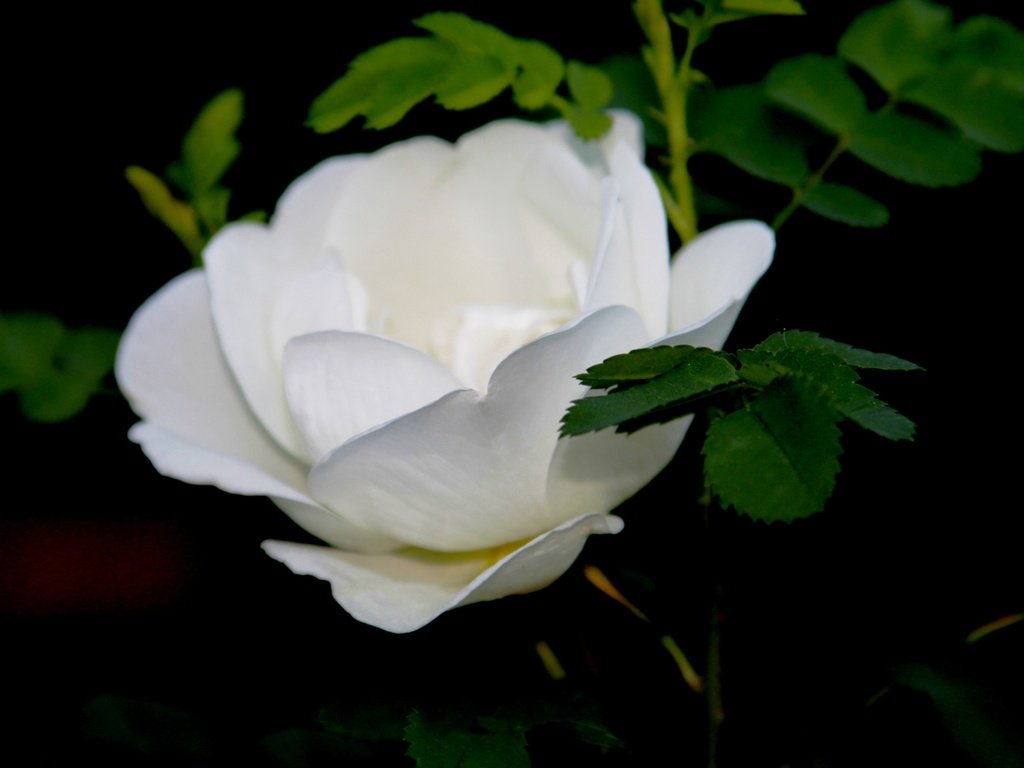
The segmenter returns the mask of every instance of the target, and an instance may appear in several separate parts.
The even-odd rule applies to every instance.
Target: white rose
[[[245,222],[227,227],[206,248],[205,271],[191,271],[171,281],[140,308],[128,326],[117,360],[117,381],[142,420],[129,432],[161,473],[189,482],[214,485],[231,493],[268,496],[302,527],[331,546],[266,541],[265,550],[295,572],[329,580],[336,600],[356,618],[396,633],[415,630],[453,607],[544,587],[569,568],[590,534],[619,532],[623,522],[608,513],[654,477],[672,457],[686,429],[685,421],[646,429],[628,438],[610,431],[559,441],[559,419],[572,400],[586,393],[572,376],[611,355],[660,342],[721,346],[752,286],[772,261],[773,233],[759,222],[738,222],[707,232],[682,251],[669,268],[665,216],[654,181],[642,162],[638,123],[623,113],[607,138],[584,146],[562,124],[492,123],[451,144],[420,137],[368,155],[333,158],[317,166],[287,189],[269,226]]]

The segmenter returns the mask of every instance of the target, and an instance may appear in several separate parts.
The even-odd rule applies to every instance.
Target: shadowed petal
[[[589,535],[620,532],[622,521],[610,515],[586,515],[569,521],[537,537],[495,562],[496,552],[480,552],[451,555],[417,552],[404,552],[385,555],[358,555],[327,548],[277,541],[264,542],[265,551],[298,574],[312,575],[329,582],[335,599],[357,620],[397,633],[411,632],[425,625],[447,610],[463,605],[536,590],[548,585],[564,573],[577,557]]]

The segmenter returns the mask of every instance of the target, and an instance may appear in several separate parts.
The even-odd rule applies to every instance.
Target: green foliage
[[[856,18],[839,41],[838,52],[842,57],[864,69],[889,93],[896,94],[906,85],[936,67],[943,52],[952,39],[951,23],[952,15],[951,9],[923,0],[898,0],[892,3],[869,9]]]
[[[140,166],[129,166],[125,172],[126,179],[135,189],[148,211],[170,229],[188,250],[197,265],[201,263],[201,252],[211,237],[228,222],[229,189],[221,185],[221,180],[238,157],[241,147],[235,135],[240,126],[244,112],[244,97],[239,89],[228,89],[217,95],[205,105],[183,138],[180,158],[168,166],[165,180]],[[167,182],[171,182],[184,196],[184,201],[175,196]]]
[[[805,11],[797,0],[719,0],[715,2],[708,0],[698,0],[705,8],[704,16],[700,17],[691,10],[670,16],[676,23],[691,29],[698,25],[708,28],[724,23],[743,20],[766,15],[803,15]]]
[[[154,702],[104,694],[94,699],[83,708],[82,724],[85,734],[94,740],[117,745],[122,749],[138,756],[155,757],[170,761],[166,764],[183,765],[205,763],[213,758],[215,749],[214,739],[205,726],[188,713]]]
[[[735,368],[723,353],[704,348],[678,346],[640,350],[637,356],[641,361],[638,366],[632,364],[631,355],[617,356],[578,377],[583,383],[606,388],[615,385],[615,390],[603,396],[579,399],[564,417],[561,429],[562,435],[577,435],[617,425],[620,431],[631,432],[651,422],[677,418],[677,411],[688,412],[693,401],[719,392],[740,380]],[[666,364],[670,356],[676,358],[667,370],[653,376],[642,376],[643,372],[654,370],[649,353],[659,351]],[[621,364],[621,378],[616,383],[613,370]],[[636,422],[644,416],[643,423]]]
[[[347,739],[334,733],[318,730],[299,728],[292,728],[270,734],[261,740],[263,748],[273,756],[277,764],[291,768],[325,768],[329,766],[371,765],[375,756],[374,751],[368,746],[360,742]]]
[[[0,392],[13,391],[19,394],[21,411],[32,421],[55,422],[67,419],[81,411],[96,392],[113,366],[119,334],[112,330],[96,328],[68,330],[53,316],[35,313],[0,314]]]
[[[780,124],[777,116],[772,113],[759,86],[738,86],[709,93],[694,101],[692,133],[700,148],[721,156],[743,170],[757,177],[789,186],[799,184],[810,172],[801,145]]]
[[[977,147],[948,132],[917,119],[893,113],[876,113],[860,123],[855,132],[849,149],[852,154],[877,169],[895,178],[911,183],[932,187],[960,185],[974,179],[981,170],[980,154]]]
[[[362,115],[367,128],[381,129],[397,124],[413,107],[431,97],[445,109],[462,110],[485,104],[511,87],[513,100],[522,109],[535,110],[551,107],[558,109],[583,139],[597,138],[611,127],[611,120],[603,111],[612,97],[613,83],[601,70],[575,62],[566,63],[554,50],[539,41],[514,38],[491,25],[473,19],[461,13],[441,12],[426,15],[413,22],[433,36],[417,38],[402,38],[383,43],[353,59],[345,75],[334,83],[312,103],[307,123],[319,133],[337,130]],[[556,93],[564,78],[571,97],[571,102]]]
[[[405,730],[405,738],[409,743],[407,754],[416,760],[417,768],[450,768],[457,765],[466,768],[529,768],[531,761],[526,748],[525,730],[505,722],[488,719],[486,727],[469,713],[449,712],[437,718],[428,717],[414,710],[409,716]]]
[[[639,55],[621,54],[604,59],[599,66],[611,79],[613,84],[613,95],[608,107],[631,111],[642,119],[644,126],[644,137],[646,145],[663,148],[667,146],[667,136],[664,123],[654,117],[653,108],[659,101],[657,87],[647,66]]]
[[[811,383],[794,378],[784,377],[770,383],[758,398],[739,410],[719,418],[711,424],[703,450],[707,483],[722,502],[753,518],[769,522],[794,520],[819,512],[831,494],[839,468],[838,457],[840,453],[838,415],[822,392]]]
[[[782,61],[769,72],[765,82],[765,94],[773,101],[809,119],[821,127],[835,134],[840,134],[851,129],[863,118],[867,111],[865,98],[859,87],[852,80],[839,60],[812,54],[808,54]]]
[[[621,432],[632,432],[649,425],[668,421],[705,409],[714,415],[703,450],[707,483],[722,502],[753,518],[766,521],[793,520],[820,511],[831,492],[839,466],[839,422],[845,420],[890,440],[910,440],[914,434],[914,423],[880,400],[860,380],[856,368],[902,371],[917,370],[919,366],[895,356],[859,349],[809,332],[791,331],[773,334],[755,348],[741,350],[735,355],[682,345],[644,348],[610,358],[577,376],[584,385],[609,391],[575,401],[563,417],[562,436],[573,436],[612,427]]]
[[[821,182],[804,196],[802,203],[806,208],[820,215],[852,226],[867,227],[882,227],[889,221],[889,210],[877,201],[850,187],[833,183]]]
[[[977,70],[983,77],[996,79],[1018,93],[1024,93],[1024,33],[1013,25],[1001,19],[983,15],[967,19],[955,29],[952,45],[952,61]]]

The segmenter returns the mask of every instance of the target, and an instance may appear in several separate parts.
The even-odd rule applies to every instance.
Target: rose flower
[[[569,568],[591,533],[617,533],[624,524],[609,512],[653,478],[674,455],[688,422],[647,427],[629,438],[608,430],[579,438],[558,439],[559,417],[586,390],[572,376],[611,355],[655,344],[722,345],[750,289],[771,262],[774,239],[763,223],[741,221],[708,231],[669,262],[665,215],[654,180],[643,164],[638,122],[622,113],[605,139],[584,144],[564,125],[500,121],[466,135],[454,145],[421,136],[371,154],[328,159],[286,190],[269,225],[241,222],[224,228],[204,251],[205,267],[175,278],[138,309],[125,334],[117,361],[117,381],[142,420],[129,432],[162,474],[244,495],[265,495],[326,546],[268,541],[264,549],[295,572],[327,579],[338,602],[357,619],[397,633],[415,630],[453,607],[542,588]]]

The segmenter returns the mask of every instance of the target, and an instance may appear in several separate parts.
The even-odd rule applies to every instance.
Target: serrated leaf
[[[865,97],[860,89],[848,75],[845,68],[838,59],[811,54],[807,54],[782,61],[773,67],[765,81],[764,90],[769,99],[809,119],[834,134],[844,133],[854,126],[867,112]]]
[[[888,93],[898,93],[904,86],[935,68],[952,38],[952,9],[923,0],[898,0],[891,3],[868,9],[854,20],[840,39],[838,49],[839,55],[868,72]]]
[[[478,106],[491,100],[512,84],[516,73],[515,66],[509,66],[496,58],[484,55],[468,56],[462,55],[454,58],[443,82],[436,89],[436,101],[448,110],[462,110]]]
[[[696,140],[709,151],[719,155],[751,175],[788,186],[796,186],[810,173],[803,148],[780,124],[777,118],[771,113],[759,86],[738,86],[717,91],[694,103],[692,130]]]
[[[728,385],[738,383],[740,379],[734,367],[723,354],[706,348],[678,347],[686,355],[669,370],[649,380],[599,396],[588,397],[575,401],[563,418],[561,431],[563,435],[577,435],[618,425],[655,414],[659,411],[671,408],[675,411],[687,401],[719,392]],[[636,431],[631,427],[626,431]]]
[[[444,82],[455,54],[455,47],[433,38],[399,38],[373,48],[354,59],[346,73],[313,102],[307,123],[320,133],[339,129],[360,114],[367,118],[366,127],[383,128],[395,124],[413,107],[433,94]]]
[[[1006,21],[992,16],[979,15],[966,20],[955,29],[953,42],[952,55],[953,63],[966,65],[992,74],[1018,93],[1024,93],[1024,32]]]
[[[667,134],[664,124],[651,115],[652,106],[661,102],[656,86],[648,68],[640,56],[633,54],[621,54],[604,59],[599,66],[612,79],[614,91],[608,108],[629,110],[641,118],[644,125],[644,138],[646,146],[667,147]]]
[[[181,158],[167,173],[191,197],[197,197],[215,185],[233,164],[240,151],[240,145],[235,136],[243,118],[244,100],[242,92],[237,89],[228,89],[217,95],[206,104],[186,134],[183,140]]]
[[[191,206],[175,198],[164,182],[158,177],[140,166],[130,166],[125,171],[126,180],[135,188],[147,210],[173,232],[192,254],[197,254],[201,251],[203,243],[195,211]]]
[[[846,186],[827,182],[821,182],[806,194],[802,201],[803,206],[820,215],[852,226],[869,227],[882,227],[889,221],[889,211],[884,205],[856,190]]]
[[[907,90],[904,96],[905,100],[920,104],[943,116],[962,130],[969,138],[993,150],[1004,152],[1024,152],[1024,98],[991,72],[961,65],[947,67],[925,78]]]
[[[565,66],[561,56],[545,44],[530,40],[517,40],[517,62],[521,69],[513,85],[513,97],[520,107],[533,110],[543,108],[549,104],[565,74]]]
[[[433,33],[439,38],[448,42],[465,52],[491,55],[514,66],[516,62],[516,40],[497,28],[458,12],[434,12],[415,19],[413,24]]]
[[[566,78],[570,93],[577,104],[585,110],[594,111],[601,110],[610,102],[613,92],[613,84],[611,78],[600,69],[574,60],[568,63]]]
[[[463,714],[450,712],[439,718],[430,718],[415,710],[409,715],[403,736],[410,743],[406,754],[415,759],[418,768],[508,768],[529,768],[531,761],[527,752],[525,735],[522,729],[514,728],[482,732],[474,718]]]
[[[928,187],[957,186],[973,180],[981,170],[980,152],[977,147],[958,136],[916,119],[892,113],[876,113],[865,119],[856,127],[850,147],[851,153],[878,170],[900,180]]]
[[[788,349],[808,349],[825,351],[838,357],[847,364],[856,368],[898,371],[923,370],[918,365],[890,354],[873,352],[857,348],[847,344],[823,337],[814,332],[795,330],[790,330],[772,334],[753,349],[760,351],[775,353]]]
[[[723,416],[711,424],[703,449],[707,482],[723,503],[754,519],[768,522],[796,520],[820,512],[832,492],[839,469],[840,450],[837,411],[814,385],[783,376],[773,382],[754,400],[743,409]]]
[[[619,384],[649,380],[670,370],[691,357],[696,348],[685,345],[669,346],[663,345],[654,347],[644,348],[613,356],[596,365],[589,367],[586,372],[575,377],[584,385],[594,388],[608,388]]]
[[[793,376],[808,380],[821,387],[824,395],[842,415],[862,427],[890,440],[908,440],[913,438],[915,430],[914,423],[894,409],[877,399],[874,392],[860,384],[856,371],[835,354],[819,349],[782,348],[773,353],[753,350],[740,351],[740,359],[747,371],[767,368],[778,376]],[[763,375],[757,376],[762,382],[772,377]]]

